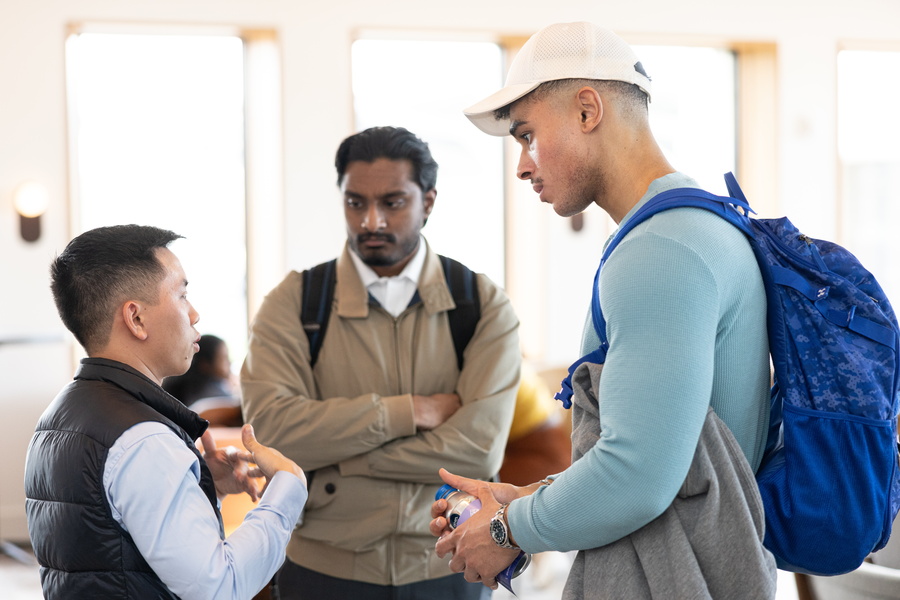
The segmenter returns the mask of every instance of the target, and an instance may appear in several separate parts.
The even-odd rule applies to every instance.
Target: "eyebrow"
[[[375,199],[379,200],[392,198],[400,196],[404,196],[409,193],[405,190],[400,189],[389,191],[377,196]],[[345,190],[344,195],[351,198],[358,199],[366,199],[367,195],[350,190]]]
[[[527,123],[527,121],[519,120],[514,120],[516,121],[511,121],[509,129],[509,134],[515,138],[515,133],[518,128],[523,125]]]

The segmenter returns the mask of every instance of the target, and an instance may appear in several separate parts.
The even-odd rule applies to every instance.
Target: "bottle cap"
[[[458,490],[448,484],[444,484],[437,491],[435,495],[435,500],[445,499],[452,493]]]

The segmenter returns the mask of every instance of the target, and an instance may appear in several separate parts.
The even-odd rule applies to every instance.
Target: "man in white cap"
[[[584,410],[574,412],[574,462],[567,470],[524,488],[476,481],[441,471],[444,481],[480,497],[483,508],[454,531],[445,520],[446,500],[433,503],[431,528],[439,556],[451,556],[450,567],[493,588],[499,573],[521,552],[580,550],[566,586],[565,598],[773,597],[775,568],[771,555],[762,546],[763,516],[753,476],[762,458],[767,435],[769,371],[765,289],[749,243],[738,230],[714,214],[692,207],[661,211],[628,232],[606,262],[598,280],[608,351],[605,362],[586,375]],[[652,135],[647,117],[652,83],[632,49],[613,32],[585,22],[549,25],[530,38],[513,61],[504,88],[464,111],[474,124],[490,135],[512,135],[522,149],[516,176],[531,183],[535,192],[561,216],[573,216],[596,203],[621,226],[652,197],[672,188],[699,187],[695,181],[671,166]],[[582,356],[595,351],[602,345],[590,314],[583,333]]]

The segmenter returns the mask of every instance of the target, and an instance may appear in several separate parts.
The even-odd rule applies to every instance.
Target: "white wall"
[[[67,341],[20,346],[0,346],[0,406],[8,434],[3,436],[0,501],[0,537],[25,539],[22,481],[24,445],[40,412],[72,372],[67,335],[59,324],[47,288],[47,264],[70,238],[67,204],[66,117],[64,86],[64,42],[67,25],[74,22],[142,22],[192,24],[230,24],[277,29],[282,43],[284,80],[285,219],[285,265],[295,269],[335,256],[345,236],[333,181],[332,155],[339,141],[352,132],[349,45],[357,29],[379,27],[448,32],[494,32],[498,35],[527,35],[552,21],[593,20],[643,43],[658,37],[709,40],[776,41],[779,59],[779,135],[778,140],[780,205],[808,234],[833,238],[836,196],[835,55],[840,43],[849,40],[896,41],[900,38],[900,4],[893,0],[822,1],[800,0],[724,0],[714,3],[703,0],[646,0],[639,2],[584,0],[456,0],[451,6],[411,0],[335,0],[327,3],[308,0],[47,0],[0,0],[0,282],[0,338],[25,336],[58,337]],[[532,227],[515,238],[523,255],[534,257],[535,271],[528,282],[510,282],[514,303],[526,293],[536,298],[541,311],[527,310],[526,336],[547,353],[539,358],[552,362],[570,360],[571,339],[577,339],[586,304],[583,295],[594,264],[567,265],[558,261],[585,251],[585,237],[575,237],[543,206],[522,221]],[[43,221],[44,237],[34,245],[20,241],[10,202],[12,189],[24,179],[37,179],[49,188],[53,201]],[[551,290],[551,282],[574,281],[571,295]],[[522,202],[537,203],[532,196],[521,193]],[[602,222],[602,217],[590,215],[588,224]],[[602,237],[593,224],[590,233]]]

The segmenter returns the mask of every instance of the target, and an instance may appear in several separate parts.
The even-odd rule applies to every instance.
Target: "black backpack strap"
[[[309,341],[311,367],[315,365],[327,328],[333,301],[336,279],[336,259],[334,259],[303,271],[303,293],[300,319]]]
[[[467,267],[459,262],[439,254],[448,287],[457,307],[448,312],[448,318],[457,358],[458,367],[461,371],[463,365],[463,354],[474,333],[481,314],[480,302],[476,278],[476,274]]]

